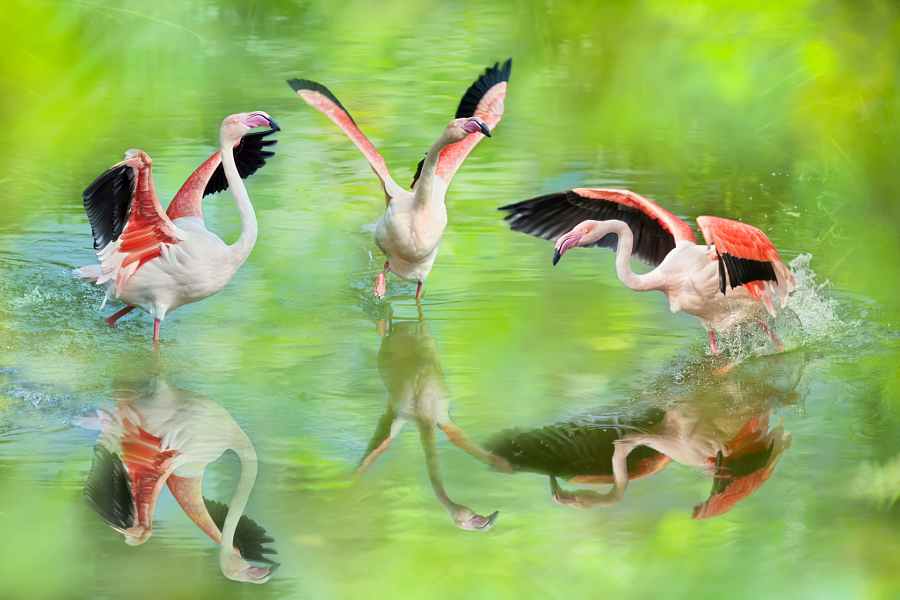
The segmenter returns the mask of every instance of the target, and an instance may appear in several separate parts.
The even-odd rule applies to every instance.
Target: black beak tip
[[[273,119],[269,117],[267,120],[269,124],[273,129],[275,131],[281,131],[280,127]]]
[[[560,249],[556,249],[554,252],[553,260],[552,262],[553,266],[556,266],[562,256],[562,253],[558,250]]]
[[[495,511],[494,513],[490,515],[486,527],[490,527],[494,524],[498,517],[499,513],[499,511]]]
[[[487,125],[483,123],[479,123],[480,128],[482,133],[487,137],[492,137],[490,130],[487,126]]]

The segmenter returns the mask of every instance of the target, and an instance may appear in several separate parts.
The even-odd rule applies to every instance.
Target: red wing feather
[[[202,199],[204,195],[204,191],[210,178],[221,163],[221,152],[216,152],[199,167],[186,181],[179,190],[167,209],[166,214],[171,220],[183,217],[194,217],[202,219]]]
[[[141,151],[138,157],[131,162],[136,172],[136,184],[129,218],[120,238],[118,252],[127,254],[120,266],[120,270],[135,262],[142,264],[161,254],[161,244],[175,245],[180,241],[174,232],[175,227],[163,211],[153,188],[150,158]]]
[[[722,218],[709,216],[699,216],[697,222],[707,243],[715,246],[719,261],[720,290],[725,294],[726,286],[733,288],[743,285],[754,297],[763,301],[769,313],[775,315],[772,300],[773,292],[781,298],[781,307],[785,306],[788,295],[794,290],[795,278],[780,258],[774,246],[764,233],[757,228],[743,223]]]

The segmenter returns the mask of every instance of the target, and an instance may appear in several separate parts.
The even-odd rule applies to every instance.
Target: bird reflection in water
[[[460,529],[486,531],[492,527],[500,511],[485,516],[479,515],[469,508],[450,499],[443,484],[436,430],[440,429],[454,445],[502,470],[512,472],[506,460],[480,447],[466,431],[452,420],[449,414],[450,393],[444,377],[438,344],[427,321],[392,321],[389,331],[386,322],[378,322],[378,332],[386,332],[377,359],[379,372],[390,397],[384,414],[379,421],[376,431],[356,472],[357,477],[362,476],[391,445],[405,423],[410,422],[418,428],[431,486],[438,500]]]
[[[119,398],[114,408],[100,407],[95,416],[82,418],[81,426],[101,431],[95,446],[92,468],[84,491],[84,500],[107,524],[124,535],[128,545],[139,545],[151,538],[153,509],[165,483],[181,507],[196,525],[220,546],[219,561],[222,573],[231,580],[264,584],[278,565],[266,556],[277,552],[263,545],[274,541],[261,526],[242,514],[257,476],[257,454],[250,440],[221,404],[207,397],[181,389],[161,379],[135,385],[119,386]],[[205,468],[229,449],[234,450],[241,462],[241,474],[230,506],[203,498],[201,484]],[[249,559],[265,566],[252,566]]]
[[[689,380],[673,383],[673,378],[666,378],[662,389],[637,406],[625,405],[580,419],[529,431],[511,430],[503,432],[486,445],[488,449],[508,459],[515,470],[543,473],[550,476],[551,495],[557,503],[581,509],[615,505],[622,500],[629,482],[658,473],[673,461],[695,467],[714,479],[709,500],[694,507],[693,519],[704,519],[724,514],[759,489],[769,478],[783,454],[791,447],[791,437],[781,422],[770,429],[773,412],[776,408],[796,403],[799,394],[795,392],[805,360],[801,355],[757,358],[724,372],[711,372],[695,365],[683,370]],[[567,491],[558,484],[558,478],[577,484],[613,485],[606,494],[591,490]]]

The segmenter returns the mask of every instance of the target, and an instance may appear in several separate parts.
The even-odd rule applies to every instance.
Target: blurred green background
[[[667,1],[331,2],[36,2],[4,0],[0,28],[0,527],[0,596],[11,598],[229,597],[378,598],[761,597],[900,598],[900,396],[898,147],[900,143],[900,6],[889,1],[677,2]],[[631,405],[692,407],[698,388],[722,397],[725,412],[746,401],[784,361],[799,372],[799,383],[775,403],[794,441],[765,487],[723,516],[692,522],[689,508],[707,496],[710,479],[680,463],[630,486],[621,505],[581,512],[552,503],[545,476],[500,473],[439,439],[449,496],[483,514],[501,510],[489,533],[459,531],[434,499],[412,426],[357,484],[350,480],[389,398],[375,361],[382,343],[374,321],[417,319],[413,285],[389,277],[387,299],[377,303],[370,293],[383,259],[364,225],[375,221],[382,206],[377,181],[356,149],[334,126],[293,94],[284,79],[304,76],[329,86],[384,155],[396,181],[407,185],[420,158],[454,113],[459,97],[485,67],[511,56],[514,62],[503,121],[462,166],[447,195],[450,222],[422,301],[457,421],[482,443],[509,427],[531,428]],[[643,194],[688,221],[707,213],[760,226],[787,261],[811,253],[810,263],[796,263],[806,285],[790,307],[805,329],[786,331],[786,354],[760,358],[756,350],[709,358],[697,319],[670,314],[663,295],[631,293],[615,279],[612,252],[581,250],[552,268],[550,243],[509,232],[495,209],[502,204],[572,187],[623,187]],[[131,147],[153,156],[155,187],[164,205],[194,168],[217,149],[218,124],[228,113],[266,110],[282,125],[275,157],[247,183],[260,223],[259,241],[251,257],[221,294],[171,314],[154,349],[147,315],[128,316],[115,331],[101,324],[119,303],[98,312],[101,290],[66,275],[69,269],[96,262],[80,192]],[[78,417],[115,400],[115,378],[122,375],[159,377],[220,402],[251,437],[261,458],[260,475],[247,512],[274,536],[283,566],[265,586],[240,585],[221,577],[214,547],[163,492],[151,541],[129,548],[80,501],[96,435],[75,426]],[[241,228],[229,192],[205,200],[206,225],[231,243]],[[210,468],[203,489],[215,499],[229,499],[238,465],[232,456]],[[683,387],[683,377],[696,371],[706,380]],[[730,361],[763,366],[729,372]]]

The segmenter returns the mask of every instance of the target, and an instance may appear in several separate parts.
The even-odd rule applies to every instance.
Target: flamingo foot
[[[418,302],[421,298],[423,285],[422,281],[418,282],[417,290],[415,298]]]
[[[159,337],[161,322],[161,320],[155,318],[154,323],[154,330],[153,341],[155,342],[159,342]]]
[[[108,318],[104,319],[106,325],[112,328],[117,328],[116,322],[121,318],[136,308],[132,306],[127,306],[119,311],[118,311]]]
[[[708,332],[710,342],[711,350],[711,355],[718,355],[719,353],[717,346],[716,337],[713,331]]]

